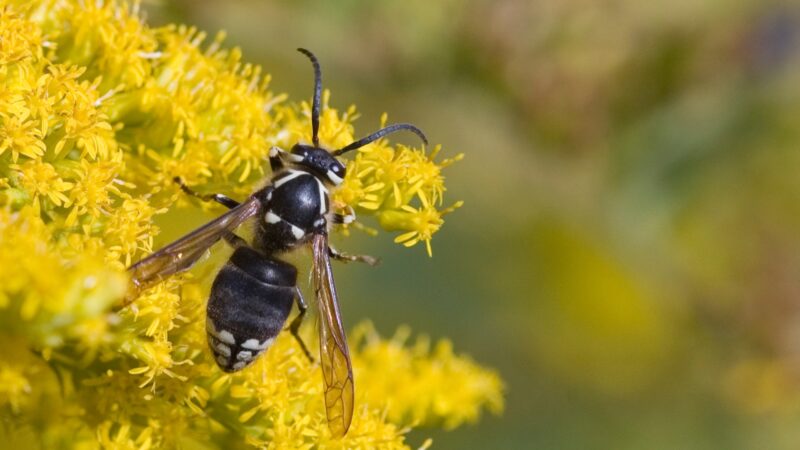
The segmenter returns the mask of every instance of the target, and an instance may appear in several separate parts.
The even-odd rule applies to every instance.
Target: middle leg
[[[371,266],[375,266],[380,263],[380,259],[369,255],[356,255],[340,252],[334,248],[329,246],[328,251],[330,257],[339,261],[346,262],[359,262],[366,263]]]

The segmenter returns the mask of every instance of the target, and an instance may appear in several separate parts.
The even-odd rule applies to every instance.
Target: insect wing
[[[328,251],[328,240],[325,234],[316,234],[313,239],[313,279],[315,292],[318,301],[320,318],[320,357],[324,381],[326,413],[329,428],[334,436],[341,437],[347,432],[351,422],[354,406],[354,389],[352,369],[349,352],[341,319]]]
[[[204,254],[206,250],[222,238],[225,234],[230,232],[259,211],[260,203],[258,199],[251,196],[248,200],[219,217],[186,235],[131,266],[128,270],[130,272],[135,294],[173,274],[187,270]]]

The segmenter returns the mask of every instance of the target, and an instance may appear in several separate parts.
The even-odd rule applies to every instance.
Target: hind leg
[[[296,302],[298,307],[299,313],[292,321],[288,329],[299,344],[304,353],[310,362],[314,363],[315,361],[298,332],[307,311],[308,307],[299,288],[295,286],[296,294]]]

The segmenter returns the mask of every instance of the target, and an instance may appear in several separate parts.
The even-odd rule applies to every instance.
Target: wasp
[[[312,251],[311,277],[319,312],[320,361],[324,379],[324,396],[328,426],[334,436],[345,436],[351,422],[354,406],[354,382],[348,346],[341,318],[330,260],[359,261],[374,264],[378,261],[370,256],[341,254],[329,245],[328,234],[332,225],[350,223],[356,218],[352,208],[337,212],[331,207],[330,190],[341,184],[346,176],[346,165],[336,157],[366,145],[390,133],[405,129],[412,132],[427,144],[427,139],[419,128],[407,123],[392,124],[332,152],[321,147],[318,139],[322,78],[320,66],[316,56],[306,49],[298,48],[311,61],[314,71],[314,87],[311,116],[312,144],[296,143],[289,153],[276,146],[269,150],[269,161],[273,175],[267,184],[241,203],[222,194],[200,195],[176,179],[183,191],[206,201],[215,201],[229,208],[228,212],[129,267],[134,295],[168,277],[190,269],[211,246],[221,240],[233,247],[234,251],[213,282],[207,306],[206,323],[208,342],[217,364],[224,372],[237,372],[251,364],[268,349],[287,321],[295,302],[299,311],[288,328],[308,357],[313,360],[297,332],[307,310],[307,304],[297,284],[297,267],[279,258],[282,254],[309,245]],[[252,243],[234,233],[238,227],[255,216]]]

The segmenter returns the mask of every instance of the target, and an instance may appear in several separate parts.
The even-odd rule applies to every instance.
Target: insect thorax
[[[267,197],[263,215],[258,222],[254,245],[267,254],[277,251],[287,250],[300,243],[306,242],[311,234],[324,228],[326,224],[325,216],[329,209],[330,200],[327,188],[317,176],[304,170],[288,169],[278,174],[272,179],[270,192]]]

